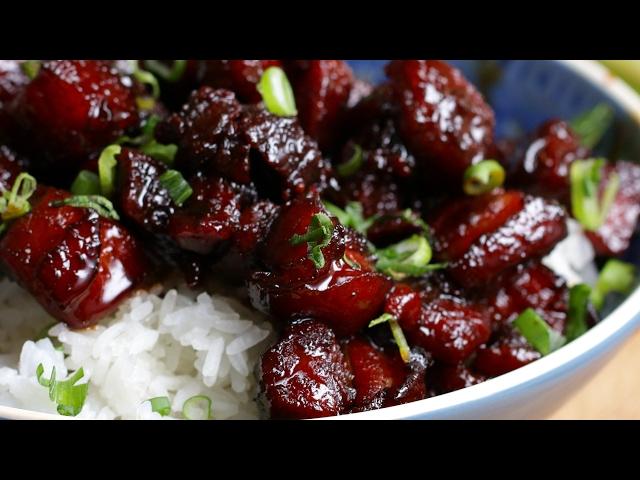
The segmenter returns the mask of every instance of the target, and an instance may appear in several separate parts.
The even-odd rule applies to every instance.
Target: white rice
[[[56,414],[56,405],[49,400],[48,391],[36,381],[36,368],[41,362],[45,368],[45,375],[48,379],[54,366],[59,379],[83,366],[90,393],[77,419],[163,419],[179,418],[185,400],[195,395],[207,395],[212,401],[212,412],[215,419],[247,419],[260,417],[255,398],[257,391],[255,368],[260,356],[274,340],[273,330],[265,318],[231,297],[204,293],[196,294],[183,287],[162,292],[139,293],[121,305],[117,312],[91,330],[75,332],[60,323],[49,329],[50,338],[33,341],[53,321],[29,294],[4,278],[0,283],[0,405]],[[570,286],[582,282],[593,284],[597,277],[593,249],[577,221],[569,220],[569,235],[542,262],[566,280]],[[153,412],[148,399],[166,395],[172,402],[172,415],[165,417]],[[56,350],[51,338],[61,342],[63,351]]]
[[[212,414],[215,419],[250,419],[260,417],[255,398],[257,391],[255,368],[261,354],[274,341],[272,328],[262,315],[254,312],[233,298],[205,293],[196,294],[183,287],[162,293],[158,291],[137,294],[122,304],[116,312],[93,329],[72,332],[61,322],[49,329],[50,338],[33,341],[37,334],[53,322],[30,295],[5,278],[0,285],[0,405],[56,414],[56,405],[49,400],[48,391],[37,382],[36,369],[41,362],[45,368],[44,376],[48,379],[55,365],[57,379],[82,367],[89,385],[89,394],[78,419],[164,419],[179,418],[185,400],[196,395],[207,395],[212,401]],[[152,410],[148,399],[166,395],[172,403],[172,415],[163,418]],[[52,339],[57,339],[62,345],[62,351],[55,349]]]
[[[594,286],[597,280],[598,272],[595,262],[595,252],[591,243],[584,233],[584,231],[580,223],[573,219],[567,219],[568,235],[563,241],[559,242],[551,253],[541,261],[543,264],[565,279],[569,287],[582,283]]]

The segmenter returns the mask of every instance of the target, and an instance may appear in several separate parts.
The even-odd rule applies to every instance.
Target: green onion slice
[[[297,111],[293,91],[285,72],[279,67],[269,67],[263,73],[257,87],[258,92],[261,94],[264,104],[268,111],[275,115],[285,117],[289,117],[297,115]]]
[[[157,78],[150,72],[141,68],[140,66],[140,62],[136,60],[131,60],[132,74],[135,79],[142,84],[147,85],[151,88],[153,98],[155,99],[159,98],[160,94],[160,87]]]
[[[604,103],[600,103],[590,110],[582,114],[571,121],[571,127],[581,139],[581,144],[589,149],[593,149],[599,143],[613,123],[614,117],[614,110],[608,105]]]
[[[363,150],[359,145],[355,144],[354,147],[354,153],[350,160],[337,166],[336,169],[338,175],[342,177],[348,177],[353,175],[362,168],[363,161]]]
[[[624,294],[629,293],[633,286],[636,274],[636,269],[634,265],[615,259],[610,259],[604,266],[600,273],[595,286],[591,293],[591,302],[597,310],[601,310],[604,305],[605,297],[610,293],[616,292]]]
[[[21,63],[20,67],[24,74],[32,81],[37,75],[41,67],[41,61],[37,60],[28,60]]]
[[[100,181],[98,176],[96,173],[86,170],[81,170],[71,186],[71,192],[75,195],[96,195],[100,193]]]
[[[317,270],[324,267],[325,263],[325,259],[321,249],[327,246],[331,240],[333,234],[334,226],[330,218],[325,213],[318,213],[313,216],[305,234],[296,234],[291,237],[290,241],[291,245],[296,246],[307,242],[308,252],[308,257],[313,263]]]
[[[176,83],[183,77],[187,64],[187,60],[173,60],[171,67],[168,66],[164,63],[158,60],[145,60],[144,63],[145,67],[154,74],[166,81],[170,83]]]
[[[34,177],[24,172],[17,176],[11,189],[3,192],[0,198],[0,216],[4,223],[26,214],[31,210],[31,206],[29,200],[37,188],[37,183]]]
[[[193,190],[178,170],[168,170],[160,176],[159,179],[160,184],[166,189],[176,205],[181,207],[192,194]]]
[[[600,184],[603,170],[606,160],[599,157],[599,159],[576,160],[571,164],[570,173],[572,214],[582,225],[587,231],[596,231],[604,222],[614,201],[620,185],[620,180],[618,174],[614,172],[610,175],[602,195],[600,195]]]
[[[568,320],[565,329],[565,334],[567,342],[571,342],[585,333],[588,329],[587,318],[591,292],[591,286],[584,284],[578,284],[570,289],[569,300],[569,305]]]
[[[203,395],[198,395],[187,399],[183,405],[182,414],[185,419],[192,420],[208,420],[212,418],[212,412],[211,410],[212,402],[210,398]]]
[[[327,201],[323,202],[325,208],[329,213],[337,218],[343,226],[352,228],[360,233],[364,234],[379,217],[378,214],[365,219],[363,215],[363,208],[361,202],[348,202],[343,210],[339,207]]]
[[[86,399],[88,392],[88,383],[78,384],[76,383],[84,377],[83,367],[79,369],[65,381],[56,380],[55,366],[52,370],[50,379],[43,378],[44,370],[43,364],[39,364],[36,370],[36,376],[39,384],[49,389],[49,398],[56,403],[58,413],[65,416],[77,416],[81,411]]]
[[[419,214],[414,211],[410,209],[407,209],[402,212],[402,218],[415,226],[421,228],[425,235],[429,235],[431,232],[430,228],[427,223],[423,220]]]
[[[154,138],[147,143],[141,146],[140,150],[147,155],[170,166],[173,165],[178,148],[176,144],[160,144]]]
[[[385,323],[389,323],[390,328],[396,344],[398,347],[402,359],[405,363],[409,363],[410,359],[410,348],[402,330],[402,329],[397,320],[394,316],[388,313],[384,313],[379,317],[373,320],[369,324],[369,328]]]
[[[98,165],[100,185],[100,189],[103,196],[110,198],[115,190],[115,181],[117,161],[116,156],[120,154],[122,150],[121,146],[113,144],[108,146],[102,151],[98,160]]]
[[[402,280],[408,277],[420,276],[430,271],[445,268],[447,264],[429,264],[432,257],[432,251],[428,241],[423,235],[414,234],[409,238],[398,243],[376,251],[378,258],[376,265],[377,270],[381,271],[396,280]]]
[[[476,164],[469,166],[466,170],[463,177],[463,190],[468,195],[479,195],[490,191],[503,185],[506,175],[505,171],[501,164],[495,160],[484,160]]]
[[[136,137],[122,136],[116,141],[116,144],[128,144],[138,146],[143,153],[170,166],[173,165],[176,153],[178,149],[177,145],[171,144],[162,144],[156,141],[154,137],[155,129],[161,118],[156,115],[151,115],[144,124],[141,135]]]
[[[532,309],[528,308],[515,319],[514,325],[519,332],[523,335],[530,345],[543,355],[547,355],[561,347],[566,343],[566,339],[559,333],[553,329]]]
[[[140,97],[136,97],[136,104],[139,110],[148,112],[153,110],[156,106],[156,102],[154,98],[152,97],[144,97],[138,96]]]
[[[168,397],[163,396],[161,397],[155,397],[148,400],[151,405],[152,411],[158,413],[162,416],[168,416],[171,412],[171,403]]]
[[[119,216],[110,200],[100,195],[76,195],[64,199],[50,202],[49,206],[53,207],[70,206],[80,208],[86,208],[91,209],[103,217],[114,220],[119,220]]]

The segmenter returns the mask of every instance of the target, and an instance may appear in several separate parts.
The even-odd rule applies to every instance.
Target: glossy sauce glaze
[[[568,234],[567,221],[573,214],[571,168],[592,154],[570,119],[549,119],[532,132],[507,141],[495,138],[495,113],[478,90],[456,69],[440,60],[394,60],[386,66],[386,79],[376,86],[357,78],[342,60],[210,60],[162,61],[167,68],[182,65],[176,78],[159,75],[160,96],[143,71],[148,62],[65,60],[36,62],[0,61],[0,182],[4,230],[0,238],[0,266],[57,319],[76,329],[93,326],[148,280],[162,282],[167,274],[179,270],[190,287],[202,289],[211,275],[242,288],[248,303],[270,316],[279,334],[276,343],[262,356],[259,376],[261,404],[271,418],[311,418],[365,411],[414,401],[473,385],[536,360],[543,356],[515,323],[524,311],[532,308],[548,332],[566,335],[570,321],[570,286],[540,262]],[[640,166],[611,158],[592,190],[605,191],[610,179],[619,176],[620,186],[600,226],[587,234],[599,256],[621,256],[628,247],[640,215]],[[275,66],[288,78],[296,105],[290,115],[270,108],[263,81]],[[79,172],[101,184],[94,193],[111,202],[115,215],[83,202],[73,206],[56,203],[69,198]],[[34,174],[39,185],[16,219],[6,214],[19,174]],[[468,173],[492,159],[507,177],[477,193],[467,189]],[[105,164],[99,160],[109,145],[115,145],[108,189],[103,188]],[[597,323],[597,312],[590,305],[585,320],[587,328]],[[177,179],[184,199],[166,178]]]

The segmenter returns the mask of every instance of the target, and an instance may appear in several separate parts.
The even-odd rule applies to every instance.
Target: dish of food
[[[0,173],[2,229],[0,247],[0,405],[77,418],[167,419],[314,418],[373,411],[447,394],[514,371],[568,345],[601,321],[612,304],[635,287],[635,266],[620,259],[631,247],[640,212],[640,166],[616,150],[613,106],[598,101],[573,118],[549,118],[524,130],[496,122],[496,113],[483,95],[500,65],[489,63],[475,86],[452,64],[433,60],[390,61],[382,78],[356,76],[349,63],[337,60],[63,61],[0,61]]]

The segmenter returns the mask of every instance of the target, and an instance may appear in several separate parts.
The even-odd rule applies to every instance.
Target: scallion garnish
[[[160,144],[154,138],[147,143],[141,146],[140,150],[147,155],[170,166],[173,165],[178,148],[176,144]]]
[[[34,342],[45,338],[49,338],[55,349],[59,351],[63,351],[64,349],[63,345],[57,337],[51,337],[48,332],[59,322],[54,322],[49,324],[44,328],[34,337]]]
[[[324,267],[325,263],[324,256],[321,249],[327,246],[331,240],[333,234],[334,226],[330,218],[325,213],[318,213],[313,216],[305,234],[296,234],[291,237],[290,241],[291,245],[296,246],[307,242],[308,253],[308,257],[313,263],[317,270]]]
[[[158,81],[154,75],[150,72],[141,68],[139,60],[131,60],[132,76],[139,82],[145,85],[148,85],[151,89],[153,98],[157,99],[160,95],[160,87]]]
[[[390,328],[396,344],[397,345],[402,359],[405,363],[409,363],[410,359],[410,348],[402,330],[396,318],[392,315],[388,313],[384,313],[383,315],[373,320],[369,324],[369,328],[385,323],[389,323]]]
[[[580,138],[582,145],[590,149],[594,148],[598,144],[612,124],[614,117],[614,111],[610,106],[604,103],[600,103],[590,110],[582,114],[571,121],[571,126],[574,131]]]
[[[576,160],[571,164],[570,170],[572,212],[575,219],[579,221],[586,230],[595,231],[603,224],[614,201],[619,188],[620,182],[618,174],[614,171],[610,174],[602,195],[600,195],[600,184],[606,159],[598,159]]]
[[[34,177],[24,172],[18,175],[15,180],[11,190],[3,191],[0,197],[0,216],[3,222],[2,225],[6,227],[6,222],[27,214],[31,209],[29,199],[35,191],[37,187],[37,183]]]
[[[342,177],[348,177],[353,175],[362,168],[363,160],[363,150],[359,145],[355,144],[354,147],[354,153],[350,160],[337,166],[336,169],[338,175]]]
[[[139,96],[137,97],[136,98],[136,104],[139,110],[148,112],[153,110],[156,106],[156,102],[154,98],[152,97],[145,97]]]
[[[98,176],[96,173],[86,170],[81,170],[71,186],[71,192],[75,195],[95,195],[100,193],[100,181]]]
[[[116,156],[120,154],[122,149],[120,145],[114,145],[116,144],[108,146],[102,151],[98,160],[98,165],[100,185],[100,189],[103,196],[110,198],[115,190],[115,181],[117,161]]]
[[[634,265],[615,259],[610,259],[604,266],[600,273],[596,284],[591,293],[591,302],[598,311],[603,307],[605,298],[608,294],[614,292],[624,294],[629,293],[633,286],[636,273],[636,269]]]
[[[515,327],[525,338],[531,346],[543,355],[547,355],[561,347],[566,343],[566,339],[559,333],[552,328],[532,309],[528,308],[517,317],[514,322]]]
[[[323,203],[327,211],[338,219],[343,226],[352,228],[360,233],[365,233],[369,228],[379,217],[378,214],[365,219],[363,215],[363,208],[361,202],[348,202],[343,210],[328,201],[324,201]]]
[[[463,190],[468,195],[478,195],[489,192],[494,189],[500,187],[504,182],[506,174],[504,169],[501,164],[494,160],[484,160],[476,164],[469,166],[466,170],[463,177]]]
[[[421,218],[419,214],[414,211],[410,209],[405,209],[402,213],[401,217],[408,222],[421,229],[425,235],[430,235],[430,229],[426,222]]]
[[[68,206],[80,208],[85,208],[92,209],[101,216],[113,220],[119,220],[119,216],[110,200],[100,195],[76,195],[64,199],[50,202],[49,206],[54,207]]]
[[[161,397],[155,397],[148,400],[151,405],[152,411],[158,413],[162,416],[168,416],[171,412],[171,403],[168,397],[163,396]]]
[[[428,241],[423,235],[414,234],[410,237],[398,243],[382,249],[377,249],[376,252],[378,259],[376,263],[376,269],[390,276],[396,280],[402,280],[408,277],[422,276],[427,272],[447,267],[445,264],[429,264],[432,257],[432,251]]]
[[[145,60],[144,64],[147,69],[164,80],[170,83],[176,83],[183,77],[187,64],[187,60],[173,60],[171,67],[168,66],[164,63],[158,60]]]
[[[88,391],[88,383],[78,384],[76,383],[84,377],[83,367],[79,369],[65,381],[56,380],[55,366],[52,370],[50,379],[43,378],[44,370],[43,364],[39,364],[36,370],[36,376],[39,384],[49,389],[49,398],[56,403],[58,413],[65,416],[77,416],[81,411],[86,399]]]
[[[271,113],[278,116],[289,117],[297,115],[295,100],[292,88],[284,71],[279,67],[269,67],[263,73],[257,86],[257,90],[261,95],[266,108]]]
[[[180,172],[176,170],[168,170],[160,176],[159,179],[160,184],[167,190],[174,203],[180,208],[188,198],[192,195],[193,191],[187,181],[185,180]]]
[[[584,284],[578,284],[570,289],[569,298],[569,307],[568,318],[565,330],[565,335],[568,343],[582,335],[588,330],[587,318],[591,292],[591,286]]]
[[[19,65],[24,74],[32,81],[37,75],[41,67],[41,60],[26,60]]]
[[[151,115],[143,126],[141,135],[136,137],[122,136],[115,142],[118,144],[128,144],[138,146],[142,152],[149,156],[170,166],[173,165],[175,157],[178,147],[173,144],[160,144],[154,137],[155,128],[161,119],[156,115]]]
[[[182,414],[185,419],[192,420],[208,420],[212,418],[212,414],[211,410],[212,402],[209,397],[202,395],[198,395],[187,399],[183,405]]]

